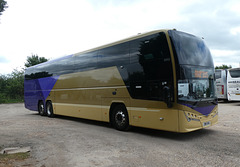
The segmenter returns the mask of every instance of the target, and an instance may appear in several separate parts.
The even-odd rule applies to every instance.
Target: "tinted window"
[[[47,66],[45,65],[49,64],[49,62],[44,62],[46,63],[42,63],[40,64],[26,69],[25,74],[25,78],[26,80],[35,79],[41,78],[48,77],[52,76],[54,74],[47,72],[44,68],[43,70],[42,65]]]
[[[167,85],[173,88],[172,81],[172,67],[169,49],[165,34],[163,33],[159,33],[146,37],[145,37],[131,41],[130,46],[131,71],[129,73],[131,91],[133,92],[133,96],[136,98],[154,99],[161,100],[163,99],[163,87]]]
[[[142,66],[144,70],[145,75],[148,81],[149,80],[164,79],[168,79],[172,77],[166,70],[170,72],[170,74],[172,70],[170,54],[169,49],[166,38],[164,33],[161,33],[151,36],[153,38],[143,41],[140,42],[138,57],[139,61],[139,62]]]
[[[208,48],[205,44],[203,40],[192,35],[185,33],[177,31],[174,31],[170,30],[169,33],[170,38],[173,44],[174,49],[176,52],[178,58],[179,64],[184,65],[189,65],[208,66],[213,67],[213,61],[210,52]]]
[[[75,70],[76,72],[81,71],[83,71],[95,69],[97,68],[97,51],[95,51],[93,52],[86,53],[80,54],[75,56]]]
[[[216,70],[215,73],[216,80],[217,79],[221,78],[221,70]]]
[[[128,43],[124,43],[113,46],[99,50],[98,55],[98,66],[101,67],[105,67],[118,66],[125,65],[129,64],[129,43],[127,42]]]
[[[74,59],[73,55],[69,55],[71,56],[67,56],[53,61],[48,63],[45,68],[45,66],[40,66],[44,69],[50,74],[55,75],[53,76],[58,75],[60,75],[74,72]]]
[[[28,68],[25,73],[25,79],[35,79],[47,77],[60,75],[74,72],[74,59],[73,55],[69,55],[71,56],[68,56],[57,59],[40,64],[33,67]]]
[[[149,40],[155,37],[155,35],[151,35],[151,36],[144,37],[139,39],[134,40],[130,42],[130,63],[139,63],[139,58],[140,58],[139,56],[141,53],[140,54],[141,50],[141,45],[142,47],[145,43],[146,41],[146,43],[150,41]]]
[[[230,74],[232,78],[240,78],[240,69],[231,69],[233,70],[229,70]]]
[[[45,71],[40,71],[40,69],[36,69],[35,65],[34,67],[27,68],[25,71],[25,79],[27,80],[41,78],[52,76],[52,75]]]

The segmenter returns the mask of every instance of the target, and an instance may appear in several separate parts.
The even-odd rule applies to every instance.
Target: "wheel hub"
[[[50,107],[48,104],[47,111],[48,115],[50,115],[51,114]]]
[[[40,106],[40,111],[43,112],[44,112],[44,107],[42,103]]]
[[[126,118],[125,114],[121,111],[118,111],[115,116],[115,120],[117,124],[121,126],[122,125],[126,123]]]

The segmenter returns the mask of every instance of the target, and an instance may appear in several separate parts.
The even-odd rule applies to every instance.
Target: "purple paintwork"
[[[192,105],[188,104],[181,104],[184,105],[193,109],[206,116],[208,116],[212,111],[215,107],[215,105],[208,106],[202,107],[195,107],[195,109]]]
[[[24,94],[25,106],[26,108],[31,110],[38,111],[38,104],[39,100],[45,101],[55,84],[59,77],[60,76],[55,76],[53,77],[49,77],[37,79],[29,80],[25,80],[24,83]]]

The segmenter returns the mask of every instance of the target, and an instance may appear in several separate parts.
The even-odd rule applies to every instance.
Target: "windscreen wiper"
[[[195,102],[191,108],[193,109],[197,107],[198,103],[202,101],[202,99],[199,99],[199,100]]]
[[[209,102],[215,105],[219,104],[218,103],[218,101],[212,100],[214,101],[211,101]]]

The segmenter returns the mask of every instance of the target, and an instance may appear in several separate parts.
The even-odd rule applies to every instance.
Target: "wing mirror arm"
[[[167,105],[168,108],[171,108],[173,105],[171,101],[171,91],[169,87],[168,86],[164,86],[163,90],[164,96],[164,101]]]

